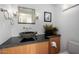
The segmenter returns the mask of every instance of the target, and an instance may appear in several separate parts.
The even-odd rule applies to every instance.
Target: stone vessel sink
[[[38,33],[36,32],[21,32],[20,35],[23,39],[24,38],[28,39],[33,37]]]

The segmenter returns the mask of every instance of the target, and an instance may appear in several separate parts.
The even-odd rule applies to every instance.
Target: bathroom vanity
[[[40,42],[36,43],[28,44],[18,46],[6,48],[0,50],[0,53],[5,54],[48,54],[48,41],[43,41],[45,42]]]
[[[37,40],[33,41],[21,42],[22,38],[20,37],[15,37],[11,38],[3,44],[0,46],[0,53],[3,54],[48,54],[49,52],[49,40],[44,38],[44,35],[38,35],[37,38]]]
[[[0,54],[48,54],[50,51],[51,46],[50,48],[51,44],[50,46],[51,40],[52,38],[46,39],[45,40],[44,35],[38,35],[37,38],[38,39],[34,41],[22,42],[21,43],[22,38],[20,37],[15,37],[11,38],[7,41],[1,45],[0,46]],[[60,49],[56,50],[59,52]],[[54,38],[57,39],[55,37],[57,36],[53,37],[54,40]],[[53,49],[54,52],[54,50],[53,48],[51,51],[51,53]],[[58,46],[57,48],[59,48]]]

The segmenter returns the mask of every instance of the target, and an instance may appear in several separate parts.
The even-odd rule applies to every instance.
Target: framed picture
[[[44,22],[51,22],[52,14],[51,12],[44,12]]]

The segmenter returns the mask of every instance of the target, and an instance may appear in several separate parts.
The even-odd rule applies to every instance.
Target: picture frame
[[[50,12],[44,12],[44,22],[51,22],[52,17],[52,13]]]

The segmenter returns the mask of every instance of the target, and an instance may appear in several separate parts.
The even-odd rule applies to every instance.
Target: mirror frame
[[[24,7],[19,6],[18,9],[18,24],[35,24],[35,19],[34,22],[30,23],[19,22],[19,16],[20,18],[19,13],[20,8],[26,9],[30,9],[34,11],[34,18],[35,16],[35,9]],[[32,20],[33,20],[33,19],[32,18]]]

